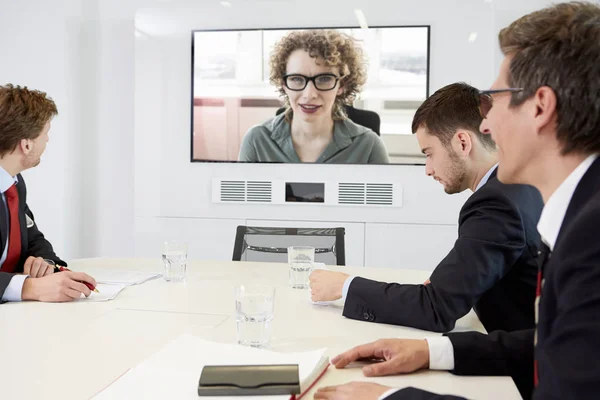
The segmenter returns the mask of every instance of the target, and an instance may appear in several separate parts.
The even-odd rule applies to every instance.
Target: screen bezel
[[[338,29],[363,29],[359,26],[337,26],[335,27],[287,27],[265,28],[210,29],[193,29],[191,32],[191,64],[190,68],[191,72],[190,109],[190,162],[195,163],[220,163],[243,164],[290,164],[285,162],[260,162],[227,160],[202,160],[194,159],[194,98],[195,76],[194,71],[195,49],[195,32],[228,32],[251,31],[291,30]],[[429,97],[430,86],[431,42],[431,25],[421,25],[381,25],[369,26],[368,28],[427,28],[427,43],[426,88],[425,98]],[[302,163],[302,165],[325,165],[321,163]],[[333,164],[336,165],[364,165],[362,164]],[[399,165],[391,163],[389,164],[379,164],[382,165]]]

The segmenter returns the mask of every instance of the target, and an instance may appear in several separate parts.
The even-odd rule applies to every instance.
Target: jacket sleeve
[[[28,242],[26,258],[30,256],[39,257],[52,260],[57,264],[67,267],[67,263],[59,258],[55,253],[52,246],[49,241],[45,238],[43,234],[38,228],[34,218],[33,214],[26,204],[25,209],[26,215],[33,221],[33,225],[27,228],[27,232]]]
[[[3,297],[4,293],[10,282],[14,274],[5,272],[0,272],[0,299]]]
[[[430,392],[423,390],[411,387],[407,387],[396,392],[389,396],[384,398],[384,400],[402,400],[406,399],[415,400],[458,400],[465,398],[451,395],[441,395]]]
[[[501,331],[494,331],[488,335],[476,332],[470,332],[450,333],[446,335],[451,340],[454,352],[454,361],[455,367],[452,373],[456,375],[493,376],[511,376],[524,399],[530,399],[533,387],[534,341],[534,329],[509,332]]]
[[[350,285],[342,314],[348,318],[413,327],[430,331],[445,332],[452,330],[457,320],[467,314],[482,294],[489,290],[503,277],[522,254],[526,246],[526,241],[522,219],[515,205],[497,188],[489,188],[477,192],[469,199],[461,211],[459,226],[459,236],[453,248],[434,270],[430,278],[431,284],[421,285],[378,282],[361,278],[355,278]]]

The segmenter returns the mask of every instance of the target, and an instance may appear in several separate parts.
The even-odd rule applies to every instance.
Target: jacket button
[[[369,319],[369,314],[365,312],[363,315],[364,320],[368,321]]]
[[[370,314],[369,319],[369,321],[372,321],[370,322],[374,321],[375,317],[373,314]]]

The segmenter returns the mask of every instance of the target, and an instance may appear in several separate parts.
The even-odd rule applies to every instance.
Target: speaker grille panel
[[[272,202],[272,186],[271,182],[267,181],[247,181],[247,201],[250,202],[268,203]]]
[[[394,193],[392,184],[385,184],[367,183],[366,192],[366,205],[393,205],[393,197]]]
[[[220,198],[222,202],[245,202],[245,181],[221,181],[220,194]]]
[[[360,205],[365,204],[365,191],[366,185],[363,183],[339,183],[338,188],[338,204],[356,204]]]

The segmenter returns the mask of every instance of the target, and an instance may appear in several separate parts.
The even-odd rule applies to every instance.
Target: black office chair
[[[335,228],[290,228],[237,226],[232,261],[238,261],[287,262],[287,246],[310,246],[315,248],[315,262],[322,262],[328,265],[345,265],[345,228],[341,227]]]
[[[380,137],[380,131],[381,121],[379,116],[376,112],[367,110],[358,109],[348,105],[344,105],[345,111],[349,119],[355,123],[363,126],[368,128],[372,130]],[[285,111],[285,108],[282,107],[277,110],[276,115],[278,115]]]

